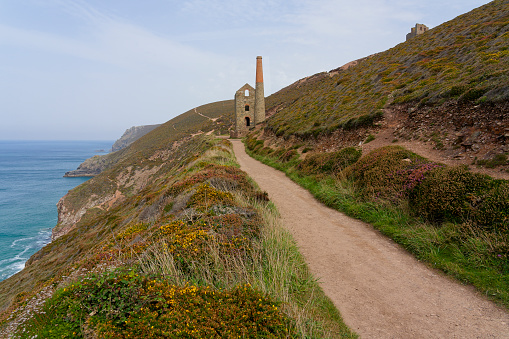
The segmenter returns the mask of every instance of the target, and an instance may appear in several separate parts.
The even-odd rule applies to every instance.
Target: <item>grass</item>
[[[509,74],[506,66],[509,61],[508,40],[509,4],[503,0],[496,0],[430,30],[425,33],[385,51],[359,60],[358,65],[345,70],[339,69],[321,73],[300,80],[269,96],[266,101],[266,108],[277,112],[267,120],[267,127],[278,136],[308,138],[330,133],[339,129],[349,129],[372,125],[381,117],[382,109],[388,106],[410,103],[414,106],[439,106],[447,101],[473,105],[503,102],[509,98],[509,92],[506,86]],[[439,150],[442,143],[437,139],[436,145]]]
[[[276,208],[237,165],[228,141],[199,136],[180,145],[185,151],[176,150],[173,160],[167,163],[166,171],[156,173],[149,184],[118,202],[108,210],[95,208],[95,214],[86,213],[77,227],[43,249],[40,259],[31,264],[35,270],[60,258],[59,266],[47,267],[52,273],[52,279],[46,285],[53,294],[19,323],[14,338],[31,338],[35,335],[51,338],[78,338],[97,336],[102,338],[217,337],[320,338],[357,337],[344,324],[339,313],[311,275],[291,236],[280,226]],[[2,312],[3,319],[18,314],[32,305],[40,288],[22,291],[8,310]],[[108,170],[100,176],[110,176]]]
[[[509,251],[509,231],[506,218],[500,226],[492,227],[480,226],[467,218],[457,222],[444,221],[436,223],[430,223],[414,213],[406,199],[386,200],[375,192],[369,191],[375,195],[367,195],[355,181],[348,177],[348,173],[352,167],[360,165],[360,161],[342,171],[331,174],[322,172],[306,173],[299,170],[301,162],[297,157],[290,162],[283,162],[275,156],[276,151],[269,155],[263,154],[260,148],[254,151],[246,147],[248,154],[268,165],[286,173],[289,178],[308,190],[320,201],[332,208],[369,223],[412,253],[419,259],[465,283],[471,284],[489,298],[504,306],[509,308],[509,259],[506,255]],[[394,197],[393,193],[386,190],[387,197]],[[392,186],[392,182],[388,181],[383,187]],[[358,168],[354,173],[360,173]]]
[[[233,123],[233,118],[230,113],[234,104],[233,100],[225,100],[202,105],[185,112],[172,119],[153,130],[149,135],[145,135],[138,139],[131,145],[118,151],[99,156],[95,156],[85,161],[82,165],[89,170],[97,169],[100,173],[119,164],[123,164],[115,168],[126,168],[130,166],[136,166],[141,162],[146,162],[151,160],[149,155],[157,154],[158,149],[160,151],[164,150],[167,145],[184,138],[199,131],[206,132],[214,130],[216,135],[220,135],[229,134],[229,128]],[[157,165],[161,162],[156,159],[152,159],[153,165]],[[107,184],[107,180],[102,180],[98,185],[103,185]],[[90,195],[84,194],[79,195],[83,197],[87,197]],[[195,110],[203,115],[196,114]]]

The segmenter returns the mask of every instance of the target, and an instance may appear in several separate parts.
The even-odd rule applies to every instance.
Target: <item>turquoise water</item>
[[[96,154],[104,154],[95,150],[110,149],[112,141],[0,141],[0,281],[5,279],[21,270],[29,257],[45,245],[50,242],[51,230],[57,223],[57,213],[56,202],[71,189],[87,180],[89,178],[62,178],[65,172],[76,169],[78,165],[86,159]]]

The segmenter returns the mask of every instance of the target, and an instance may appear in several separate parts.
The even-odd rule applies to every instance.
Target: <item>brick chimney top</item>
[[[256,74],[256,83],[263,83],[263,75],[262,62],[262,58],[261,56],[257,56]]]

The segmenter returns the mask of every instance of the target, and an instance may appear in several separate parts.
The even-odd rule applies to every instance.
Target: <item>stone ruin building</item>
[[[256,74],[256,84],[254,88],[247,83],[238,90],[236,91],[234,100],[235,108],[235,123],[234,128],[230,133],[230,137],[235,138],[240,138],[245,136],[251,128],[264,121],[265,119],[265,108],[264,89],[262,63],[262,57],[257,55]]]
[[[411,28],[411,32],[406,35],[406,41],[429,30],[429,29],[426,25],[417,23],[416,26]]]

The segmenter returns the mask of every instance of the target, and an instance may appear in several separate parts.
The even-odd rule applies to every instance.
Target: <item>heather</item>
[[[496,0],[434,28],[423,34],[383,52],[360,59],[355,67],[339,68],[302,79],[268,97],[266,108],[276,113],[267,121],[267,128],[279,136],[308,138],[341,130],[371,126],[377,123],[384,114],[383,109],[399,104],[409,104],[415,107],[437,107],[447,102],[476,105],[499,103],[507,100],[509,95],[507,66],[509,61],[508,41],[509,4],[503,0]]]
[[[471,172],[464,166],[448,166],[428,160],[399,146],[388,146],[376,149],[362,156],[348,157],[343,155],[361,154],[359,149],[347,148],[333,152],[302,152],[304,148],[297,145],[294,156],[288,161],[281,156],[289,151],[285,148],[263,147],[263,141],[253,134],[246,139],[246,148],[250,154],[265,163],[285,172],[289,177],[311,192],[314,196],[328,206],[369,223],[413,253],[416,257],[462,281],[473,285],[489,297],[504,305],[509,306],[509,204],[508,181],[494,179],[486,175]],[[331,166],[332,159],[336,159],[335,166]]]
[[[116,185],[103,187],[98,191],[119,190],[124,196],[109,206],[88,209],[75,228],[46,246],[30,264],[36,267],[52,266],[51,279],[42,281],[32,290],[19,292],[10,307],[2,313],[4,325],[17,320],[14,338],[31,338],[36,334],[49,338],[80,338],[92,335],[104,338],[126,338],[133,337],[154,338],[169,337],[202,338],[264,337],[269,338],[327,337],[354,337],[308,271],[290,235],[281,229],[274,205],[237,166],[229,141],[205,137],[183,139],[161,167],[160,159],[152,157],[151,178],[144,187],[133,187],[125,174],[136,172],[128,167],[110,169],[77,190],[94,192],[96,183],[105,180],[100,176],[117,177]],[[83,201],[71,192],[69,201],[76,206]],[[40,300],[40,291],[48,292],[48,298]],[[15,318],[30,309],[25,320]]]

